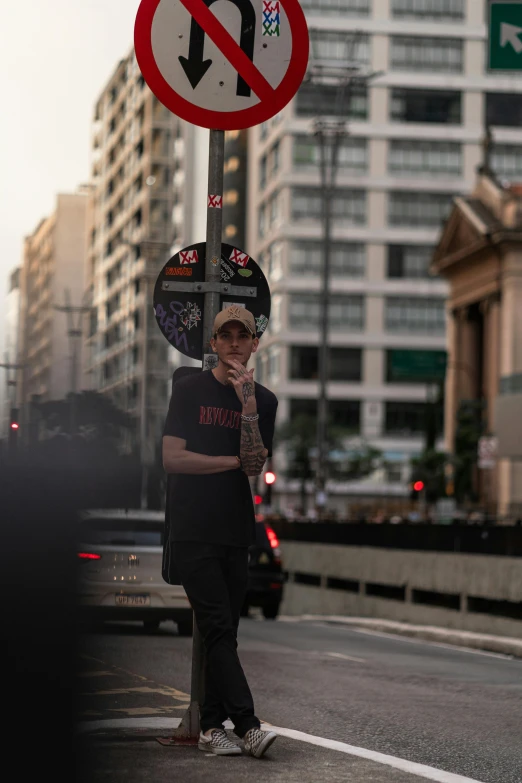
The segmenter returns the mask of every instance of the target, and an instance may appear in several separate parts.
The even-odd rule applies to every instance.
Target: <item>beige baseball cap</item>
[[[254,316],[248,309],[235,305],[230,305],[229,307],[219,312],[214,321],[213,330],[213,334],[216,334],[227,322],[236,321],[242,323],[254,337],[257,332]]]

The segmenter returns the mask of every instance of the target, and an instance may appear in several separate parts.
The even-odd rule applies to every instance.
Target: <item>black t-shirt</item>
[[[214,474],[171,474],[169,482],[169,510],[171,541],[197,541],[247,547],[255,541],[255,520],[251,489],[247,476],[240,468]],[[241,413],[242,406],[234,388],[217,380],[211,370],[181,378],[174,386],[163,434],[185,439],[187,451],[213,456],[240,456]],[[278,403],[276,396],[262,385],[255,383],[255,393],[259,418],[258,422],[263,444],[271,456],[276,412]]]

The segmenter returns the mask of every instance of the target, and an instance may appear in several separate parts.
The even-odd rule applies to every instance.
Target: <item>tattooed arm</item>
[[[261,474],[269,451],[264,447],[258,425],[258,421],[248,422],[242,420],[241,427],[241,434],[240,457],[242,470],[249,476],[257,476]],[[253,415],[251,413],[244,415]]]
[[[240,456],[242,469],[248,476],[256,476],[261,474],[268,452],[263,443],[259,428],[259,420],[247,421],[241,419],[241,428]],[[253,370],[247,371],[245,367],[235,360],[231,360],[229,374],[230,382],[234,387],[242,404],[242,414],[246,416],[255,416],[257,412],[257,405],[255,395],[255,387],[253,379]]]

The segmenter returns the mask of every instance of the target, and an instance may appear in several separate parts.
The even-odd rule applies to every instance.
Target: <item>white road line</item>
[[[454,650],[475,655],[483,656],[512,661],[514,660],[513,656],[500,653],[496,653],[452,644],[417,638],[408,637],[391,633],[364,629],[346,626],[342,626],[357,633],[381,637],[382,638],[390,638],[404,642],[420,644],[437,647],[449,650]],[[332,622],[327,624],[331,626]],[[332,623],[336,625],[342,624]]]
[[[347,655],[341,653],[333,652],[326,652],[325,654],[328,656],[341,659],[350,661],[358,663],[365,663],[366,659],[356,657]]]
[[[337,751],[398,769],[436,783],[482,783],[480,781],[418,763],[381,753],[350,745],[346,743],[319,737],[295,730],[275,726],[266,722],[262,722],[262,726],[288,738]],[[138,730],[147,728],[161,731],[177,729],[181,722],[181,718],[152,717],[154,718],[131,718],[80,722],[76,728],[78,733],[83,734],[99,730],[120,729],[131,729]],[[233,725],[228,719],[224,724],[226,729],[232,729]]]
[[[272,726],[268,724],[263,725],[280,735],[300,741],[341,752],[402,770],[407,773],[438,783],[482,783],[477,780],[417,763],[362,748],[356,747],[342,742],[326,739],[294,730]]]

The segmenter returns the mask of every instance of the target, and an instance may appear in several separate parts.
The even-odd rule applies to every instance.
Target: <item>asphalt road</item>
[[[248,619],[240,621],[239,653],[252,688],[259,718],[272,724],[416,762],[487,783],[522,783],[522,661],[491,654],[448,648],[426,642],[361,631],[320,622],[285,621],[284,617],[276,622]],[[187,703],[185,694],[190,690],[191,639],[178,637],[174,624],[164,623],[155,634],[145,634],[139,624],[113,624],[82,638],[79,719],[83,722],[121,717],[182,716]],[[393,770],[359,769],[355,760],[335,751],[308,748],[307,766],[318,764],[317,777],[300,776],[300,780],[404,780]],[[291,754],[304,761],[301,744],[281,737],[277,742]],[[417,776],[407,775],[408,780],[417,783]],[[339,764],[346,770],[340,777]],[[121,747],[111,749],[117,755]]]

